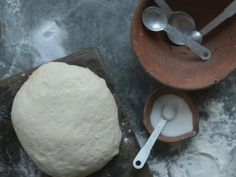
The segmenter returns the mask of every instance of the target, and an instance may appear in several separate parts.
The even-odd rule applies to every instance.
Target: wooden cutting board
[[[30,74],[33,70],[18,74],[0,82],[0,177],[49,177],[39,170],[29,158],[24,151],[17,138],[12,125],[11,120],[11,109],[14,97],[18,90],[27,79]],[[105,65],[100,55],[99,51],[95,48],[88,49],[84,49],[76,53],[58,60],[59,61],[88,68],[98,75],[106,80],[108,86],[116,98],[117,103],[119,107],[119,118],[121,130],[123,135],[121,144],[120,149],[120,153],[107,165],[103,169],[92,175],[89,177],[148,177],[152,176],[147,166],[141,170],[135,170],[132,166],[132,161],[139,149],[137,142],[129,124],[128,119],[122,110],[121,105],[117,96],[115,93],[109,74]]]

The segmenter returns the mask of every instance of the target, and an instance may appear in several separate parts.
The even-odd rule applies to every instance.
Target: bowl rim
[[[131,46],[133,50],[134,55],[135,55],[138,62],[146,73],[157,81],[166,86],[168,86],[176,89],[188,91],[201,90],[211,87],[212,87],[221,82],[226,78],[230,76],[236,69],[236,67],[230,67],[224,75],[221,75],[212,79],[212,82],[205,82],[197,85],[195,84],[191,85],[183,86],[179,84],[174,84],[165,79],[161,78],[163,77],[158,76],[148,69],[141,58],[139,53],[136,48],[137,42],[135,38],[136,35],[135,34],[136,27],[138,15],[140,14],[140,10],[141,11],[150,5],[154,4],[154,2],[147,0],[141,0],[135,9],[133,15],[131,23],[130,32],[130,36]]]
[[[193,102],[190,96],[183,92],[182,91],[171,88],[163,88],[165,89],[158,90],[153,92],[148,98],[145,104],[143,116],[143,120],[145,127],[150,134],[152,133],[154,129],[151,123],[150,116],[153,105],[156,100],[161,96],[167,94],[173,94],[178,96],[184,99],[192,112],[193,118],[193,129],[192,131],[178,136],[172,137],[167,136],[160,134],[158,140],[169,143],[176,143],[195,136],[197,135],[199,128],[199,112],[196,105]]]

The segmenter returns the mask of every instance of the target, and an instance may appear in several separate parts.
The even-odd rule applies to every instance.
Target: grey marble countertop
[[[127,112],[133,129],[141,146],[146,141],[147,135],[142,122],[142,116],[144,104],[148,95],[155,90],[162,88],[163,86],[148,76],[139,65],[130,45],[130,30],[132,15],[139,1],[135,0],[70,0],[66,1],[62,0],[34,0],[30,1],[22,0],[1,0],[0,5],[1,9],[0,14],[1,36],[0,41],[0,78],[2,79],[14,74],[44,63],[67,55],[77,51],[82,48],[91,47],[98,47],[100,50],[111,73],[114,84],[119,95],[121,96],[123,105]],[[217,177],[232,177],[236,176],[236,110],[235,102],[236,98],[236,74],[234,73],[215,87],[190,93],[194,101],[198,105],[200,112],[200,130],[198,135],[190,140],[181,144],[169,145],[168,151],[157,145],[148,163],[156,177],[203,177],[211,175]],[[159,153],[160,149],[166,153]]]

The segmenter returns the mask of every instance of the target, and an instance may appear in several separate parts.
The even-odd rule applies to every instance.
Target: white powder
[[[0,62],[0,67],[5,68],[6,68],[6,64],[2,62]]]
[[[162,134],[168,136],[173,137],[181,135],[185,133],[190,132],[193,130],[193,119],[192,113],[188,105],[184,99],[176,95],[171,94],[168,94],[161,96],[154,102],[151,114],[151,123],[154,128],[157,125],[161,118],[162,107],[167,105],[171,105],[173,108],[177,108],[176,116],[174,120],[168,121],[162,131]]]
[[[65,29],[60,25],[60,21],[62,17],[57,17],[57,20],[45,20],[40,18],[37,26],[33,24],[34,28],[32,29],[27,16],[25,16],[25,10],[24,3],[20,0],[7,0],[3,3],[2,12],[2,22],[7,30],[3,30],[2,37],[6,51],[3,51],[3,58],[5,63],[0,63],[0,69],[8,69],[7,73],[2,77],[4,78],[8,77],[14,74],[53,60],[66,56],[67,54],[63,44],[67,37],[67,33]],[[47,18],[50,19],[50,17]]]
[[[218,177],[219,175],[219,169],[218,165],[214,159],[210,156],[206,154],[197,154],[195,155],[189,155],[181,157],[176,163],[176,164],[170,167],[170,173],[172,177],[210,177],[208,176]]]
[[[19,154],[20,160],[18,162],[11,165],[9,165],[3,164],[0,160],[0,173],[1,171],[4,175],[6,171],[9,171],[13,173],[11,174],[15,174],[14,171],[16,171],[17,175],[18,173],[20,177],[22,176],[33,177],[42,177],[43,174],[42,173],[40,170],[34,170],[36,169],[35,165],[28,157],[25,152],[21,149],[20,148]],[[9,161],[14,161],[16,160],[11,158],[13,157],[7,150],[6,154],[9,159]]]
[[[125,144],[129,144],[129,138],[125,137],[123,140],[124,145]]]
[[[147,133],[145,132],[138,131],[140,132],[136,132],[135,135],[137,140],[140,147],[143,147],[145,144],[148,138]]]
[[[35,66],[39,65],[40,64],[45,63],[54,59],[60,58],[66,55],[65,49],[63,47],[63,40],[65,40],[67,36],[66,32],[60,28],[56,22],[54,21],[45,21],[39,26],[35,28],[37,29],[33,32],[31,44],[38,52],[40,55],[40,59],[42,60],[35,61]]]
[[[166,159],[163,155],[161,159],[159,156],[151,157],[155,159],[148,162],[148,163],[151,170],[155,173],[154,177],[207,177],[211,176],[218,177],[236,177],[236,137],[231,134],[235,132],[235,127],[236,123],[235,114],[231,116],[225,113],[224,108],[224,102],[217,100],[209,100],[204,106],[199,108],[201,112],[206,112],[210,116],[204,119],[200,116],[200,130],[197,136],[193,138],[187,142],[187,146],[182,143],[178,145],[173,145],[173,150],[175,153],[171,152],[173,156],[166,155]]]
[[[14,14],[18,12],[20,10],[21,4],[21,0],[6,0],[6,7],[10,12]]]

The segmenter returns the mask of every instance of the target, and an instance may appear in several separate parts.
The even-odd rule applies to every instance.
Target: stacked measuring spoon
[[[209,60],[212,56],[211,51],[202,45],[203,37],[214,29],[227,19],[234,15],[236,12],[236,0],[232,1],[224,10],[221,14],[220,14],[208,24],[199,31],[196,30],[196,25],[194,20],[192,16],[184,12],[174,12],[168,5],[165,0],[155,0],[156,3],[160,8],[154,6],[146,8],[142,17],[143,23],[149,30],[157,32],[158,31],[165,30],[169,38],[172,42],[178,45],[184,45],[188,47],[197,55],[203,60]]]
[[[155,0],[156,4],[161,8],[165,10],[169,17],[169,23],[178,29],[193,40],[194,40],[200,43],[202,42],[204,36],[206,35],[226,20],[236,14],[236,0],[232,1],[221,13],[199,31],[196,30],[196,25],[194,19],[188,14],[184,12],[176,12],[172,11],[172,10],[166,2],[165,0]],[[170,35],[168,35],[168,36],[172,42],[178,45],[184,45],[181,41],[174,37]]]

